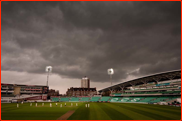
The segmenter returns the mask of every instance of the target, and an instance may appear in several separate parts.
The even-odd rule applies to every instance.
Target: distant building
[[[59,91],[58,90],[56,91],[52,89],[50,89],[48,93],[48,96],[59,96]]]
[[[25,94],[29,94],[27,95],[32,94],[47,94],[48,92],[49,87],[48,86],[38,85],[30,85],[14,84],[9,84],[1,83],[1,95],[15,95],[20,94],[18,95]]]
[[[69,96],[92,96],[97,94],[96,86],[95,88],[89,88],[77,87],[79,88],[75,87],[71,87],[71,88],[67,90],[66,95]]]
[[[81,87],[71,87],[71,88],[67,90],[66,95],[69,96],[92,96],[97,94],[96,86],[95,88],[90,88],[90,79],[89,78],[85,76],[85,78],[84,76],[81,80]]]
[[[17,84],[13,84],[1,83],[1,100],[3,100],[5,102],[12,102],[13,99],[18,101],[27,100],[45,100],[47,99],[47,95],[49,87],[48,86],[40,85],[27,85]],[[12,98],[9,98],[10,97]]]
[[[85,76],[85,78],[84,76],[81,80],[81,87],[84,88],[90,88],[90,79],[89,78]]]

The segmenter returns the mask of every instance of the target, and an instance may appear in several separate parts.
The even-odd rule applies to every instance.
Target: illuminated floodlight
[[[110,79],[111,85],[112,87],[112,75],[114,74],[114,70],[111,68],[107,70],[108,74],[109,76],[110,74]]]
[[[52,66],[46,66],[45,71],[48,72],[52,72]]]
[[[111,68],[109,69],[108,70],[108,75],[113,75],[114,74],[114,70]]]

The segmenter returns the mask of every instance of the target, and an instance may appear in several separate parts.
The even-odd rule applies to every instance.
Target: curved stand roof
[[[179,70],[168,71],[166,72],[158,73],[150,75],[149,75],[135,79],[119,83],[115,85],[99,90],[98,92],[103,92],[116,89],[124,89],[126,87],[134,86],[144,84],[151,82],[158,82],[156,83],[169,80],[177,79],[181,79],[181,69]]]

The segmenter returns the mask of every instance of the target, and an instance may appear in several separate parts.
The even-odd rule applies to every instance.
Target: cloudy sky
[[[2,34],[1,41],[1,83],[33,84],[46,85],[46,77],[45,68],[48,64],[53,67],[53,72],[50,77],[49,84],[50,88],[59,90],[63,95],[69,87],[80,87],[80,79],[84,76],[88,76],[91,80],[91,86],[100,89],[110,86],[109,77],[107,74],[107,69],[112,67],[116,73],[113,76],[113,84],[147,75],[165,71],[177,70],[181,68],[181,33],[181,2],[127,2],[121,1],[119,2],[2,2],[1,20],[2,24],[1,30]]]

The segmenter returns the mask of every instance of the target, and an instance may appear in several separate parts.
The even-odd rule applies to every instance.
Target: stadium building
[[[165,72],[151,75],[132,80],[120,83],[103,89],[99,90],[99,94],[100,93],[103,95],[108,95],[108,94],[113,98],[108,101],[113,102],[125,102],[144,103],[170,103],[174,101],[175,102],[181,103],[181,70],[177,70],[175,71]]]
[[[38,85],[29,85],[13,84],[9,84],[1,83],[1,102],[9,102],[13,100],[45,100],[47,99],[47,95],[49,88],[48,86]]]
[[[164,72],[146,76],[139,78],[119,83],[112,86],[107,87],[98,91],[101,95],[96,95],[97,93],[96,88],[90,88],[78,87],[80,88],[71,87],[67,92],[67,97],[62,97],[58,96],[54,97],[50,97],[53,102],[102,102],[125,103],[140,103],[151,104],[172,105],[176,105],[181,106],[181,70],[176,70],[174,71]],[[1,84],[1,102],[2,102],[8,98],[10,100],[14,99],[31,100],[42,100],[47,99],[48,88],[47,86],[29,85],[7,84]]]
[[[67,90],[66,95],[69,96],[92,96],[97,94],[97,92],[96,88],[86,88],[78,87],[80,88],[72,87],[71,88]]]
[[[59,90],[57,90],[57,91],[53,89],[49,89],[48,94],[48,96],[59,96]]]
[[[72,93],[74,91],[78,92],[73,88],[69,90],[72,90],[71,96],[70,94],[69,97],[58,97],[52,98],[52,101],[57,102],[61,101],[74,102],[103,102],[124,103],[142,103],[151,104],[172,105],[176,105],[181,106],[181,70],[174,70],[176,71],[164,72],[146,76],[132,80],[127,81],[111,86],[105,88],[98,91],[102,96],[96,96],[98,95],[86,97],[81,97]],[[78,97],[73,97],[73,96],[77,96]]]
[[[67,90],[66,95],[69,96],[92,96],[97,94],[96,86],[95,88],[90,88],[90,79],[89,78],[85,76],[85,78],[84,76],[81,80],[81,87],[71,87],[71,88]]]
[[[89,78],[85,76],[85,78],[84,76],[81,80],[81,87],[84,88],[90,88],[90,79]]]

